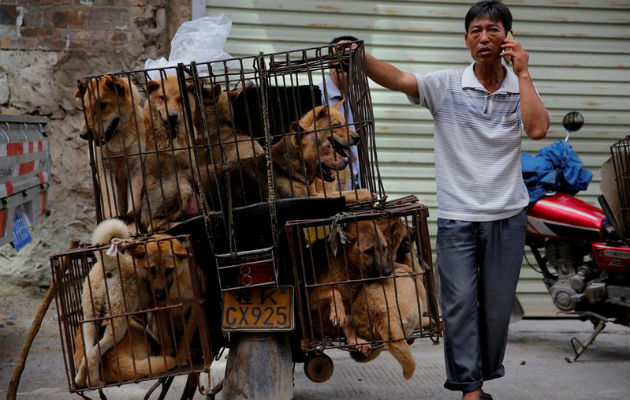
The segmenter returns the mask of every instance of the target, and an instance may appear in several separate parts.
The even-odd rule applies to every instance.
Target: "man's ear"
[[[161,87],[161,86],[160,82],[153,80],[151,80],[146,83],[147,94],[151,94],[152,93]]]
[[[111,91],[117,95],[122,97],[126,96],[126,88],[124,84],[122,79],[114,76],[106,75],[103,77],[105,86]]]
[[[467,39],[468,33],[464,33],[464,37],[465,41],[466,49],[470,49],[469,45],[467,41]]]

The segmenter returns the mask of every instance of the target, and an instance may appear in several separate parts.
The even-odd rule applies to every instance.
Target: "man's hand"
[[[524,50],[520,42],[516,40],[512,39],[505,39],[505,40],[501,47],[503,50],[500,56],[508,56],[512,58],[513,70],[516,75],[520,77],[522,73],[529,74],[528,69],[528,63],[529,57],[528,53]]]

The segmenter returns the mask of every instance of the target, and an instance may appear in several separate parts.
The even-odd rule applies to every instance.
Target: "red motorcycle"
[[[575,361],[592,343],[608,322],[630,326],[630,238],[628,225],[630,221],[625,221],[625,238],[604,197],[599,195],[601,209],[565,193],[556,193],[545,196],[531,206],[528,213],[527,236],[526,243],[536,260],[537,267],[530,266],[540,273],[556,307],[561,311],[579,314],[581,319],[591,321],[596,329],[584,344],[576,338],[572,338],[571,342],[575,355],[569,362]],[[630,168],[630,139],[624,139],[618,149],[616,171],[622,207],[629,195],[627,185]],[[564,117],[563,124],[567,132],[567,141],[571,132],[577,131],[583,124],[583,116],[573,111]]]

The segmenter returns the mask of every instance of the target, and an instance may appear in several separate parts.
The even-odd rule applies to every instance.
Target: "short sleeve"
[[[437,112],[443,99],[446,85],[446,75],[443,70],[425,75],[415,74],[418,87],[419,98],[407,96],[410,103],[427,108],[433,115]]]

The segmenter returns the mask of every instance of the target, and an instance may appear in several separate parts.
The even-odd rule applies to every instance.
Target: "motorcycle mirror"
[[[584,123],[584,119],[582,114],[576,111],[573,111],[566,114],[563,118],[562,123],[564,127],[567,131],[572,132],[578,131],[582,127]]]

